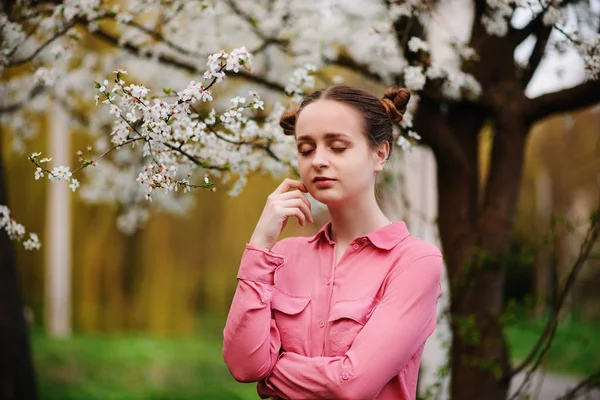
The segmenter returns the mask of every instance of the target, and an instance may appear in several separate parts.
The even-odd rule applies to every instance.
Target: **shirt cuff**
[[[275,270],[283,265],[286,261],[286,257],[247,244],[244,251],[238,272],[237,278],[239,279],[253,281],[273,285],[274,283],[274,274]]]

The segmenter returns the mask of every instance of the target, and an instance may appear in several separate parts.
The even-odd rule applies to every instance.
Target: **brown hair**
[[[393,141],[393,123],[401,121],[411,95],[407,89],[401,88],[388,88],[385,92],[383,98],[379,99],[366,91],[358,88],[342,85],[338,85],[318,90],[305,98],[297,110],[284,113],[280,119],[280,125],[286,135],[294,135],[297,118],[303,108],[311,103],[320,99],[337,101],[352,107],[363,116],[365,133],[370,144],[375,147],[387,141],[390,145],[391,152]]]

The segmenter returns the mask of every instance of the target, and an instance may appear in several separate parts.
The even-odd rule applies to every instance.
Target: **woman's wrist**
[[[261,241],[251,239],[247,244],[255,248],[266,251],[270,251],[271,249],[271,248]]]

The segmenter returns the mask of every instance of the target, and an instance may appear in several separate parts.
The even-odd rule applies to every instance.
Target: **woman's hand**
[[[249,243],[255,247],[269,251],[275,244],[279,236],[287,224],[288,218],[293,217],[297,218],[301,226],[305,225],[306,221],[312,223],[313,219],[310,207],[310,203],[303,193],[307,193],[308,191],[304,184],[299,181],[286,178],[277,188],[274,192],[269,195],[261,216],[257,224]]]
[[[277,399],[281,399],[278,395],[278,393],[271,389],[267,386],[264,380],[257,383],[257,393],[261,399],[270,399],[268,398]]]

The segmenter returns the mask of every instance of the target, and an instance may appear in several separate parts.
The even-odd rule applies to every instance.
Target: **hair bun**
[[[404,113],[406,112],[407,106],[411,96],[410,90],[403,88],[399,88],[391,87],[386,90],[382,99],[380,100],[393,122],[398,122],[402,121]]]
[[[282,114],[280,118],[280,126],[283,130],[284,134],[293,136],[295,133],[295,129],[297,112],[295,111],[288,111]]]

